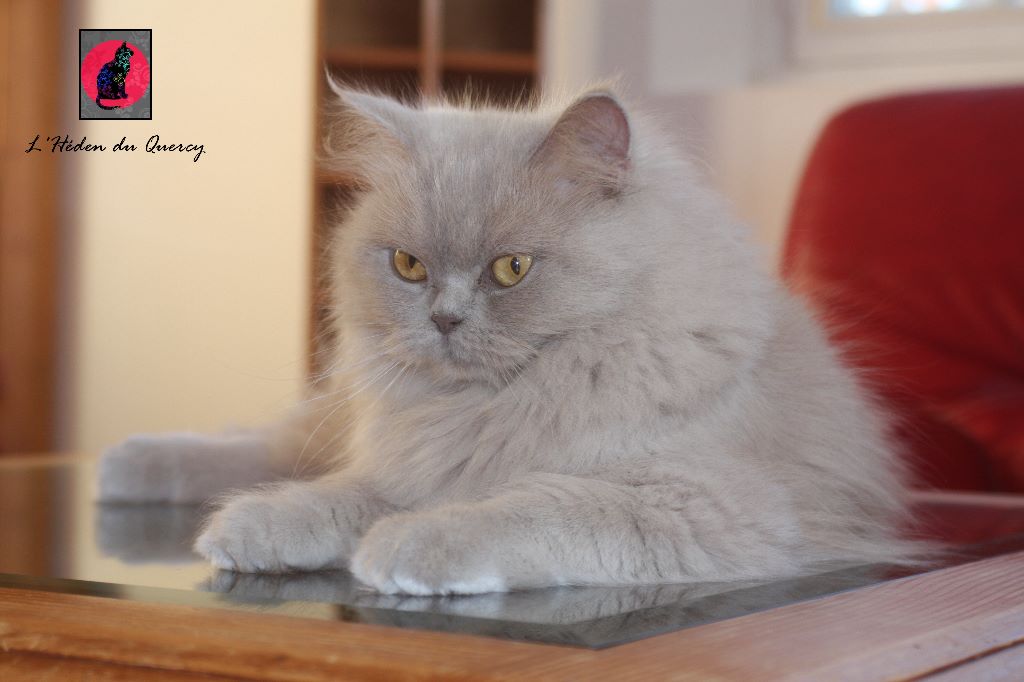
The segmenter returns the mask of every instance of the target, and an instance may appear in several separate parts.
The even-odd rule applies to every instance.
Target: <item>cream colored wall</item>
[[[763,245],[767,264],[772,267],[777,261],[795,193],[808,154],[819,132],[833,114],[852,103],[889,94],[927,89],[1024,82],[1024,50],[991,48],[983,34],[961,36],[955,50],[937,51],[924,60],[880,55],[857,68],[799,64],[793,57],[798,48],[792,20],[803,5],[797,0],[724,0],[701,2],[666,0],[547,0],[545,67],[549,86],[572,89],[610,74],[620,74],[630,95],[657,112],[665,128],[697,158],[712,183],[730,199],[738,215],[750,225],[755,239]],[[914,33],[917,43],[927,39]]]
[[[61,441],[64,448],[93,452],[133,432],[178,429],[215,430],[229,423],[253,423],[278,415],[301,391],[307,335],[315,77],[314,0],[285,2],[248,0],[141,2],[136,0],[93,0],[80,10],[82,27],[147,27],[153,29],[153,121],[81,121],[72,126],[71,135],[113,145],[124,135],[141,148],[150,135],[159,134],[161,143],[203,143],[207,152],[194,164],[192,154],[104,153],[77,156],[73,173],[74,202],[68,218],[73,272],[64,292],[70,299]]]
[[[803,74],[763,84],[721,90],[710,98],[708,116],[707,157],[715,184],[732,200],[740,217],[753,226],[756,239],[766,246],[766,256],[775,263],[784,239],[793,203],[807,158],[822,128],[833,115],[856,102],[887,95],[933,89],[1024,83],[1024,62],[974,63],[933,67],[894,68]]]

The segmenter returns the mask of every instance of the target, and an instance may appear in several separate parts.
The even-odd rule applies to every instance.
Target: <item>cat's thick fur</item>
[[[101,464],[101,499],[199,501],[224,488],[285,475],[327,452],[337,464],[319,479],[286,481],[227,498],[194,545],[218,567],[253,573],[350,566],[358,579],[381,591],[423,594],[487,592],[556,584],[616,584],[752,579],[800,574],[839,563],[903,560],[909,548],[894,531],[905,517],[904,475],[885,433],[887,426],[804,306],[759,270],[739,225],[653,126],[605,91],[586,92],[571,104],[512,112],[441,105],[415,109],[381,97],[341,90],[329,161],[362,177],[364,192],[338,233],[332,256],[339,349],[322,394],[298,408],[294,419],[261,435],[136,437],[110,451]],[[503,289],[488,276],[494,258],[513,253],[533,255],[533,266],[519,285]],[[428,279],[414,283],[397,276],[391,261],[396,247],[414,255],[427,267]],[[464,321],[446,335],[430,320],[433,313],[453,314]]]

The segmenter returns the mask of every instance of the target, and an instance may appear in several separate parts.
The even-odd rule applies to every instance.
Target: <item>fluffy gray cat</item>
[[[897,537],[906,512],[904,473],[886,436],[887,425],[805,307],[762,272],[736,221],[656,128],[606,90],[587,91],[567,105],[512,112],[444,105],[412,108],[386,98],[340,89],[329,161],[361,178],[363,190],[331,248],[337,355],[318,393],[286,422],[264,431],[213,437],[188,434],[134,437],[107,452],[100,466],[101,500],[199,502],[230,488],[289,478],[224,498],[194,545],[220,569],[269,573],[349,566],[358,580],[382,592],[423,595],[498,591],[561,584],[598,585],[763,579],[811,572],[844,563],[904,560],[913,546]],[[330,464],[317,478],[292,476],[326,455]]]

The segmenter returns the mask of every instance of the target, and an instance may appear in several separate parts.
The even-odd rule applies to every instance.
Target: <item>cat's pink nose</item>
[[[457,326],[463,321],[463,318],[447,313],[434,312],[431,316],[432,320],[438,328],[441,333],[447,335]]]

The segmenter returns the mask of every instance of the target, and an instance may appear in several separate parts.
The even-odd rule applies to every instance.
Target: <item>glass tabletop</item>
[[[270,612],[308,618],[331,619],[599,648],[844,591],[989,556],[1024,549],[1024,504],[987,504],[979,495],[966,502],[923,501],[918,511],[931,535],[955,542],[959,548],[939,564],[910,571],[882,565],[856,567],[814,576],[766,583],[715,583],[618,587],[563,587],[498,594],[439,597],[410,597],[378,594],[361,586],[345,571],[274,575],[248,575],[216,570],[191,551],[191,544],[205,511],[201,507],[165,505],[101,505],[93,502],[95,460],[81,457],[38,456],[0,459],[0,585],[134,600]]]

